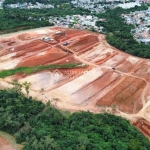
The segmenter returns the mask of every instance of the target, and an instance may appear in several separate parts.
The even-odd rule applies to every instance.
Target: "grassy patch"
[[[74,64],[59,64],[61,65],[55,64],[45,66],[41,66],[27,67],[20,67],[12,69],[6,70],[1,71],[0,74],[0,78],[5,78],[5,77],[14,75],[18,73],[30,74],[33,73],[44,70],[49,69],[65,69],[72,68],[83,67],[87,67],[87,65],[83,65],[82,63],[78,63]]]

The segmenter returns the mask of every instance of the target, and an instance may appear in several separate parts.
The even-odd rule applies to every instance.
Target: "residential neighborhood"
[[[75,7],[81,7],[85,9],[87,9],[91,11],[91,13],[101,13],[105,12],[105,9],[108,8],[113,9],[117,7],[121,7],[126,9],[127,8],[135,7],[136,5],[139,6],[140,6],[141,1],[142,2],[144,2],[144,0],[143,1],[141,0],[137,0],[135,3],[135,0],[79,0],[81,1],[77,0],[71,0],[71,2],[74,6]],[[37,9],[50,8],[54,8],[54,5],[50,4],[45,4],[37,2],[34,4],[33,5],[30,1],[29,3],[27,2],[23,2],[25,3],[21,3],[11,4],[5,5],[5,7],[12,8],[28,9],[32,9],[37,8]],[[5,0],[0,0],[0,6],[2,6],[2,5],[4,1]]]
[[[50,4],[47,4],[47,5],[37,2],[36,3],[36,4],[29,3],[25,2],[26,3],[20,3],[7,5],[4,7],[14,8],[27,9],[31,9],[38,8],[36,9],[50,8],[54,8],[54,6]]]
[[[108,8],[113,9],[117,7],[121,7],[125,9],[135,7],[136,5],[138,6],[142,5],[140,3],[140,1],[136,1],[135,3],[135,0],[106,0],[108,1],[104,0],[79,0],[81,1],[77,0],[72,0],[71,3],[76,7],[82,7],[89,10],[93,13],[101,13],[105,12],[105,9]]]
[[[103,32],[103,28],[102,26],[98,27],[96,24],[97,21],[106,21],[105,18],[98,19],[95,14],[100,13],[104,13],[106,8],[115,9],[113,8],[120,7],[124,9],[131,8],[132,8],[136,6],[140,6],[142,2],[149,2],[149,0],[106,0],[71,0],[71,2],[74,6],[75,7],[81,7],[87,9],[91,11],[91,15],[67,15],[64,17],[60,16],[54,17],[55,16],[43,17],[29,17],[28,20],[37,20],[41,21],[44,20],[48,20],[48,21],[56,26],[62,26],[71,28],[86,29],[93,31],[99,32]],[[137,41],[145,43],[150,42],[150,6],[149,9],[145,11],[138,11],[132,12],[129,14],[122,14],[122,18],[124,18],[127,24],[133,24],[135,27],[135,29],[132,29],[131,32],[134,37]],[[34,4],[30,2],[30,3],[25,2],[23,3],[19,3],[6,5],[5,7],[11,8],[30,9],[36,8],[38,9],[51,8],[55,8],[54,5],[50,4],[45,4],[37,2]],[[4,0],[0,0],[0,8],[2,8],[2,3],[3,5]]]
[[[124,18],[127,24],[133,24],[135,27],[135,29],[132,29],[131,32],[135,39],[140,42],[147,44],[149,41],[150,43],[150,8],[149,6],[148,10],[142,11],[138,11],[132,12],[129,14],[122,14],[122,18]]]
[[[0,9],[2,9],[2,7],[4,0],[0,0]]]
[[[65,17],[49,17],[49,22],[54,23],[55,26],[61,26],[73,28],[84,29],[88,29],[94,31],[101,32],[103,28],[104,27],[97,27],[96,25],[96,21],[102,20],[101,21],[104,19],[98,19],[98,17],[91,15],[74,15],[70,16],[68,15]]]

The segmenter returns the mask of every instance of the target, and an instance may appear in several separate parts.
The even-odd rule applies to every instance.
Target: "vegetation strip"
[[[66,111],[60,111],[52,106],[49,101],[45,106],[42,102],[33,100],[32,97],[27,98],[21,93],[13,89],[8,89],[6,90],[0,90],[0,130],[7,132],[15,136],[17,142],[24,145],[23,150],[49,150],[47,149],[56,150],[118,150],[138,150],[143,149],[148,150],[150,146],[150,143],[147,138],[142,135],[136,128],[130,125],[129,121],[126,120],[120,117],[105,113],[101,114],[94,114],[90,112],[78,112],[71,114]],[[55,106],[57,108],[57,102]]]
[[[27,67],[20,67],[8,70],[4,70],[0,72],[0,78],[5,78],[5,77],[14,75],[18,73],[30,74],[33,73],[44,70],[49,69],[65,69],[74,68],[83,67],[87,67],[87,65],[81,63],[78,63],[74,64],[53,64],[45,66],[41,66]]]

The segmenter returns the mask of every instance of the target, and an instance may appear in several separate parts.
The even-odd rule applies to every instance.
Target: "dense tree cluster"
[[[16,137],[18,143],[24,143],[24,150],[81,150],[149,150],[150,143],[136,128],[131,126],[128,121],[120,117],[105,113],[103,114],[95,114],[88,112],[78,112],[71,114],[65,111],[60,111],[53,107],[48,102],[46,106],[40,102],[32,100],[32,97],[27,98],[22,95],[18,90],[16,82],[12,83],[15,85],[13,89],[4,90],[0,90],[0,130],[2,130],[12,134]]]
[[[41,22],[38,18],[33,19],[35,20],[30,20],[28,19],[29,15],[28,12],[22,10],[16,9],[9,9],[1,10],[0,8],[0,34],[4,33],[13,32],[20,30],[30,29],[32,28],[36,28],[44,26],[50,26],[54,24],[50,23],[47,21],[43,19],[42,20]]]
[[[27,98],[13,89],[5,91],[1,90],[0,91],[0,130],[2,130],[7,132],[13,134],[19,130],[21,128],[22,128],[27,120],[37,114],[41,111],[43,110],[44,106],[41,102],[33,101],[31,97]]]
[[[4,7],[4,9],[0,9],[0,34],[9,32],[13,32],[15,31],[28,29],[41,27],[54,25],[52,24],[54,23],[49,23],[49,17],[52,16],[58,17],[62,16],[80,14],[90,14],[90,11],[82,8],[75,8],[70,4],[63,4],[58,7],[56,7],[53,9],[35,9],[27,10],[29,9],[24,9],[14,8],[16,9]]]
[[[107,10],[106,13],[101,14],[97,15],[101,18],[106,18],[107,21],[105,22],[100,21],[98,22],[97,23],[98,26],[103,26],[104,28],[104,33],[108,34],[107,35],[107,40],[109,43],[110,44],[123,51],[131,54],[137,56],[146,58],[150,58],[150,44],[146,45],[145,45],[142,43],[137,42],[133,37],[130,32],[134,27],[133,25],[127,25],[123,19],[121,18],[121,14],[126,14],[131,12],[132,11],[136,11],[141,10],[148,9],[148,6],[144,5],[141,7],[136,7],[131,9],[127,9],[117,8],[113,10]]]

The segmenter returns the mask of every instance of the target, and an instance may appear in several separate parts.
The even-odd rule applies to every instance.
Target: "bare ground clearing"
[[[61,109],[66,109],[72,111],[76,111],[83,110],[98,113],[104,109],[110,111],[115,108],[115,115],[121,115],[132,122],[135,118],[139,118],[134,125],[146,136],[150,137],[150,131],[149,127],[150,117],[150,60],[131,56],[118,50],[107,43],[104,35],[94,33],[87,31],[70,29],[58,27],[54,27],[50,28],[48,27],[33,30],[25,31],[7,35],[0,38],[0,70],[8,69],[12,69],[19,66],[31,66],[53,64],[63,64],[76,63],[80,62],[88,65],[87,69],[82,67],[73,69],[45,70],[27,76],[20,74],[15,75],[11,77],[7,77],[3,79],[0,79],[0,87],[11,87],[7,82],[17,79],[21,82],[27,81],[31,82],[30,95],[45,103],[49,100],[53,102],[56,98],[55,106]],[[40,92],[41,88],[44,88],[44,96]],[[140,124],[142,118],[146,119],[143,122],[144,125]]]

